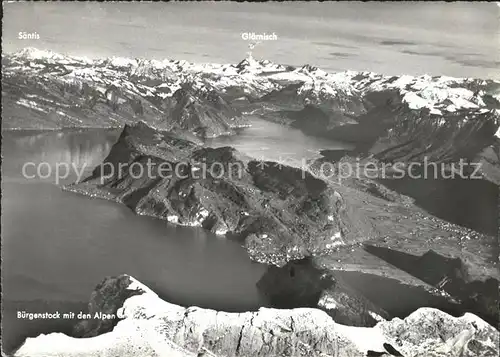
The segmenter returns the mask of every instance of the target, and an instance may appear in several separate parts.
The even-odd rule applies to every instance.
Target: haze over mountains
[[[467,109],[473,116],[490,112],[496,115],[499,105],[500,82],[492,80],[422,76],[388,76],[367,72],[352,71],[329,73],[309,65],[299,67],[285,66],[264,60],[258,61],[250,56],[236,65],[226,64],[196,64],[185,61],[134,59],[115,57],[96,60],[67,56],[49,51],[28,48],[13,54],[2,56],[6,98],[6,115],[3,128],[94,126],[111,126],[140,118],[160,124],[166,115],[173,114],[178,125],[187,125],[185,115],[196,121],[210,117],[213,122],[226,121],[228,128],[246,125],[236,119],[241,115],[228,104],[247,112],[256,111],[263,115],[284,110],[301,110],[306,105],[318,105],[330,115],[334,112],[338,118],[329,118],[329,125],[342,124],[367,112],[378,105],[375,93],[393,91],[408,110],[424,110],[437,117]],[[23,123],[18,111],[26,110],[40,119]],[[196,113],[199,106],[216,108],[221,117],[214,112]],[[187,102],[197,104],[185,114]],[[35,78],[39,82],[30,85]]]
[[[253,3],[215,2],[73,2],[9,2],[4,4],[2,70],[2,242],[3,322],[2,349],[16,356],[162,356],[166,357],[309,356],[495,357],[499,355],[499,257],[498,232],[500,172],[500,8],[496,3],[445,2],[289,2]],[[89,312],[94,318],[48,320],[19,318],[18,312]],[[62,165],[83,169],[51,184],[54,175],[41,175]],[[250,41],[246,37],[273,32],[274,40]],[[168,176],[160,174],[160,164],[171,168]]]
[[[404,325],[421,346],[444,329],[434,319],[452,321],[454,330],[445,335],[460,335],[460,341],[446,337],[422,352],[454,356],[457,349],[470,356],[495,355],[499,350],[489,342],[498,340],[498,294],[497,194],[500,183],[500,81],[491,78],[458,78],[441,75],[387,75],[366,71],[325,71],[312,63],[295,66],[257,59],[250,55],[233,64],[189,62],[185,60],[112,57],[89,59],[30,47],[2,56],[2,130],[67,130],[89,128],[118,128],[122,133],[103,162],[116,166],[150,160],[178,165],[189,158],[205,162],[244,163],[244,176],[234,179],[207,177],[167,178],[103,177],[107,174],[97,168],[82,182],[64,187],[69,191],[119,202],[138,214],[156,217],[172,224],[196,227],[239,242],[252,260],[266,265],[266,271],[256,286],[273,307],[282,309],[311,308],[323,310],[339,324],[371,327],[385,319],[381,326],[401,326],[399,320],[424,305],[444,311],[420,309],[407,321],[429,319],[430,328],[422,334],[415,326]],[[256,117],[302,131],[308,138],[347,142],[353,150],[323,150],[319,159],[312,159],[304,178],[299,169],[269,161],[262,162],[228,146],[214,148],[207,145],[213,138],[224,136],[236,138]],[[459,160],[480,164],[479,180],[380,180],[361,175],[338,181],[339,171],[326,180],[320,172],[323,163],[401,163],[408,166],[429,159],[444,166],[448,173]],[[129,299],[128,276],[104,280],[93,293],[90,308],[115,314]],[[149,301],[139,300],[134,317],[104,327],[75,326],[73,336],[95,336],[110,348],[117,331],[128,326],[148,331],[137,321],[159,298],[148,291]],[[348,345],[356,357],[379,353],[409,356],[416,350],[398,337],[376,340],[376,349]],[[250,355],[281,350],[281,346],[257,350],[240,344],[246,330],[254,331],[253,318],[240,320],[234,322],[241,338],[223,347],[234,352],[248,347]],[[315,340],[325,341],[307,314],[301,317],[305,333],[314,332],[304,345],[315,345]],[[197,353],[220,353],[208,337],[189,351],[180,351],[182,357]],[[287,346],[303,346],[293,324],[285,326]],[[154,320],[175,316],[181,307],[167,305],[164,311],[153,313]],[[23,348],[36,350],[45,337],[31,339]],[[457,320],[445,314],[460,315],[469,311],[478,316]],[[165,344],[186,347],[175,338],[162,340]],[[102,305],[93,300],[101,294],[111,303]],[[47,341],[68,341],[57,335],[48,335]],[[204,318],[192,320],[196,332]],[[275,341],[274,328],[264,338]],[[315,356],[320,352],[310,348],[306,355]],[[273,312],[272,321],[281,319],[280,314]],[[189,325],[182,318],[182,332]],[[380,341],[390,341],[390,347]]]
[[[234,134],[236,130],[249,125],[248,114],[301,129],[306,134],[355,143],[357,152],[376,154],[387,161],[421,159],[424,155],[438,161],[447,162],[465,158],[484,162],[489,180],[499,182],[498,174],[493,168],[497,161],[500,112],[500,82],[488,79],[454,78],[443,76],[386,76],[369,72],[352,71],[329,73],[310,65],[298,67],[280,65],[266,60],[257,61],[251,55],[237,64],[198,64],[175,60],[162,61],[114,57],[96,60],[68,56],[28,47],[18,53],[2,55],[3,73],[4,129],[55,129],[77,127],[116,127],[141,121],[158,128],[175,131],[191,137],[207,138]]]
[[[412,74],[419,75],[425,74],[500,79],[498,49],[498,18],[500,8],[494,3],[471,3],[467,2],[435,3],[408,2],[404,3],[346,3],[338,2],[296,3],[221,3],[216,6],[211,3],[130,3],[125,6],[113,3],[90,4],[77,2],[64,4],[8,3],[5,7],[4,35],[2,41],[4,52],[14,52],[28,46],[51,49],[56,52],[99,58],[111,56],[184,59],[192,62],[237,63],[244,57],[248,43],[241,38],[242,32],[275,32],[279,40],[263,42],[255,48],[255,56],[275,62],[297,66],[310,63],[330,72],[347,70],[368,71],[390,75]],[[38,32],[40,40],[18,40],[19,31]]]

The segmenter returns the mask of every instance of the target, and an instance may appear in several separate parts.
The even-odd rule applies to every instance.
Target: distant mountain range
[[[337,126],[336,116],[355,118],[366,113],[376,104],[367,96],[392,90],[409,111],[426,111],[437,118],[466,109],[472,116],[490,111],[497,117],[500,106],[500,82],[492,80],[466,79],[426,76],[385,76],[368,72],[347,72],[328,73],[310,65],[295,68],[266,61],[258,61],[250,56],[237,64],[196,64],[185,61],[133,59],[115,57],[95,60],[64,55],[31,47],[15,53],[2,55],[4,115],[3,128],[108,127],[142,120],[165,129],[175,125],[190,130],[208,131],[213,137],[231,131],[226,129],[246,125],[238,119],[238,110],[266,115],[285,110],[302,110],[305,104],[319,106],[332,120],[329,126]],[[216,123],[221,127],[211,132],[210,127]],[[215,116],[213,108],[220,114]],[[187,87],[191,89],[178,92]],[[350,121],[345,119],[339,123]]]
[[[479,160],[491,167],[498,165],[500,153],[500,82],[496,80],[422,76],[384,76],[376,73],[350,71],[330,73],[309,65],[298,67],[279,65],[266,60],[258,61],[250,56],[237,64],[196,64],[185,61],[134,59],[115,57],[95,60],[64,55],[31,47],[15,53],[2,55],[3,85],[2,95],[3,109],[2,129],[54,129],[70,127],[117,127],[142,121],[156,128],[186,133],[203,138],[234,134],[234,129],[248,126],[248,116],[253,115],[295,127],[308,134],[354,143],[358,153],[375,155],[379,158],[392,161],[421,159],[424,154],[438,161],[452,161],[462,157]],[[500,182],[500,174],[494,173],[492,180]]]
[[[382,319],[406,315],[424,304],[457,315],[472,311],[493,326],[498,326],[498,253],[495,233],[490,229],[488,217],[474,228],[448,218],[448,211],[480,211],[484,217],[496,209],[496,190],[500,184],[500,81],[423,76],[385,76],[368,72],[329,73],[308,65],[296,68],[248,58],[237,64],[195,64],[184,61],[113,58],[94,60],[72,57],[30,48],[2,57],[3,79],[3,129],[85,127],[123,127],[121,134],[101,166],[83,181],[65,187],[70,191],[123,203],[139,214],[156,217],[175,224],[199,227],[243,244],[251,259],[269,266],[257,286],[275,308],[309,307],[323,309],[338,322],[359,326],[372,326]],[[200,144],[202,138],[233,134],[250,123],[253,115],[301,130],[309,135],[352,143],[353,150],[323,150],[306,172],[269,161],[259,162],[230,147],[211,148]],[[385,182],[362,175],[336,182],[338,171],[328,179],[316,174],[317,165],[358,160],[362,163],[415,163],[427,158],[436,163],[453,163],[462,159],[482,163],[482,180],[433,181],[423,180],[393,180],[394,190]],[[146,161],[186,169],[179,175],[167,178],[112,174],[107,170],[137,163],[144,165]],[[221,163],[229,174],[234,163],[241,164],[243,175],[199,177],[197,163]],[[429,213],[424,199],[451,188],[456,199],[439,208]],[[454,328],[464,343],[440,337],[449,348],[462,347],[477,334],[478,326]],[[361,355],[381,355],[388,350],[393,355],[411,355],[399,338],[393,344]],[[497,355],[497,343],[470,343],[475,355]],[[492,326],[481,339],[487,341],[499,340]],[[81,336],[91,336],[110,331],[89,327]],[[113,301],[114,290],[105,288],[101,301]],[[476,205],[465,195],[469,191],[481,199]],[[423,318],[418,318],[409,330],[417,332]],[[235,348],[239,351],[243,328]],[[182,326],[188,321],[183,309]],[[315,325],[308,318],[304,326]],[[432,333],[425,325],[425,337]],[[118,281],[129,283],[126,276]]]

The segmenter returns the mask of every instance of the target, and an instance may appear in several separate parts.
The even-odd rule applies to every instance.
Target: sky
[[[423,74],[500,79],[500,8],[496,3],[444,2],[363,3],[359,2],[281,2],[251,3],[209,2],[132,3],[62,2],[17,2],[3,4],[4,10],[2,46],[5,52],[13,52],[26,47],[34,47],[72,55],[95,57],[121,56],[128,57],[184,59],[193,62],[237,63],[245,57],[249,42],[242,39],[242,33],[276,33],[277,41],[263,41],[252,51],[255,58],[293,65],[311,64],[328,71],[356,70],[377,72],[390,75],[409,74]],[[19,32],[36,33],[41,37],[36,40],[18,39]]]

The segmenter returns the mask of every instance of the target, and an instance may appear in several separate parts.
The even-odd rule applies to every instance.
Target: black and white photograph
[[[1,356],[24,357],[497,357],[500,353],[499,242],[500,228],[500,2],[171,1],[47,2],[7,1],[2,4],[1,215]]]

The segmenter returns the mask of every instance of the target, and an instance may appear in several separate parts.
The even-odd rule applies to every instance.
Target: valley
[[[88,60],[31,48],[1,57],[4,74],[3,98],[4,178],[2,185],[6,235],[2,244],[9,257],[3,260],[10,273],[3,276],[8,315],[16,329],[10,334],[9,348],[24,356],[22,341],[43,332],[63,332],[74,338],[102,339],[121,333],[118,327],[137,323],[137,318],[97,319],[48,329],[13,320],[14,310],[32,293],[47,304],[84,305],[93,286],[105,276],[110,276],[94,289],[88,309],[91,316],[119,316],[131,301],[140,301],[137,312],[150,309],[134,296],[142,294],[176,305],[152,314],[158,317],[193,306],[237,313],[239,317],[278,308],[284,315],[308,308],[328,323],[369,329],[390,328],[394,320],[425,316],[452,319],[473,315],[492,339],[498,338],[498,186],[500,182],[500,106],[499,81],[438,76],[386,76],[369,72],[327,72],[312,66],[292,67],[254,59],[251,55],[238,64],[196,64],[185,61],[114,58]],[[321,172],[325,164],[400,164],[405,167],[428,160],[448,170],[461,160],[480,164],[479,179],[405,179],[359,175],[341,179],[341,171]],[[82,181],[69,174],[58,187],[52,184],[54,177],[31,180],[19,175],[26,160],[52,167],[65,161],[85,170]],[[408,353],[385,334],[386,341],[373,348],[352,347],[352,353]],[[128,287],[135,278],[151,287],[158,296]],[[254,328],[252,317],[242,319],[241,336]],[[157,168],[164,163],[177,170],[165,178]],[[129,167],[143,168],[152,163],[153,170],[139,175]],[[481,337],[482,354],[496,353]],[[201,163],[218,169],[197,174]],[[460,325],[459,332],[472,341],[469,329]],[[205,350],[217,354],[217,348],[203,344]],[[316,329],[303,315],[305,328]],[[296,331],[293,323],[280,331]],[[42,282],[42,276],[52,276],[52,282]],[[24,220],[28,218],[35,229],[26,227]],[[49,265],[44,266],[44,256],[52,257]],[[288,343],[297,344],[295,334]],[[247,347],[237,344],[232,351]]]

